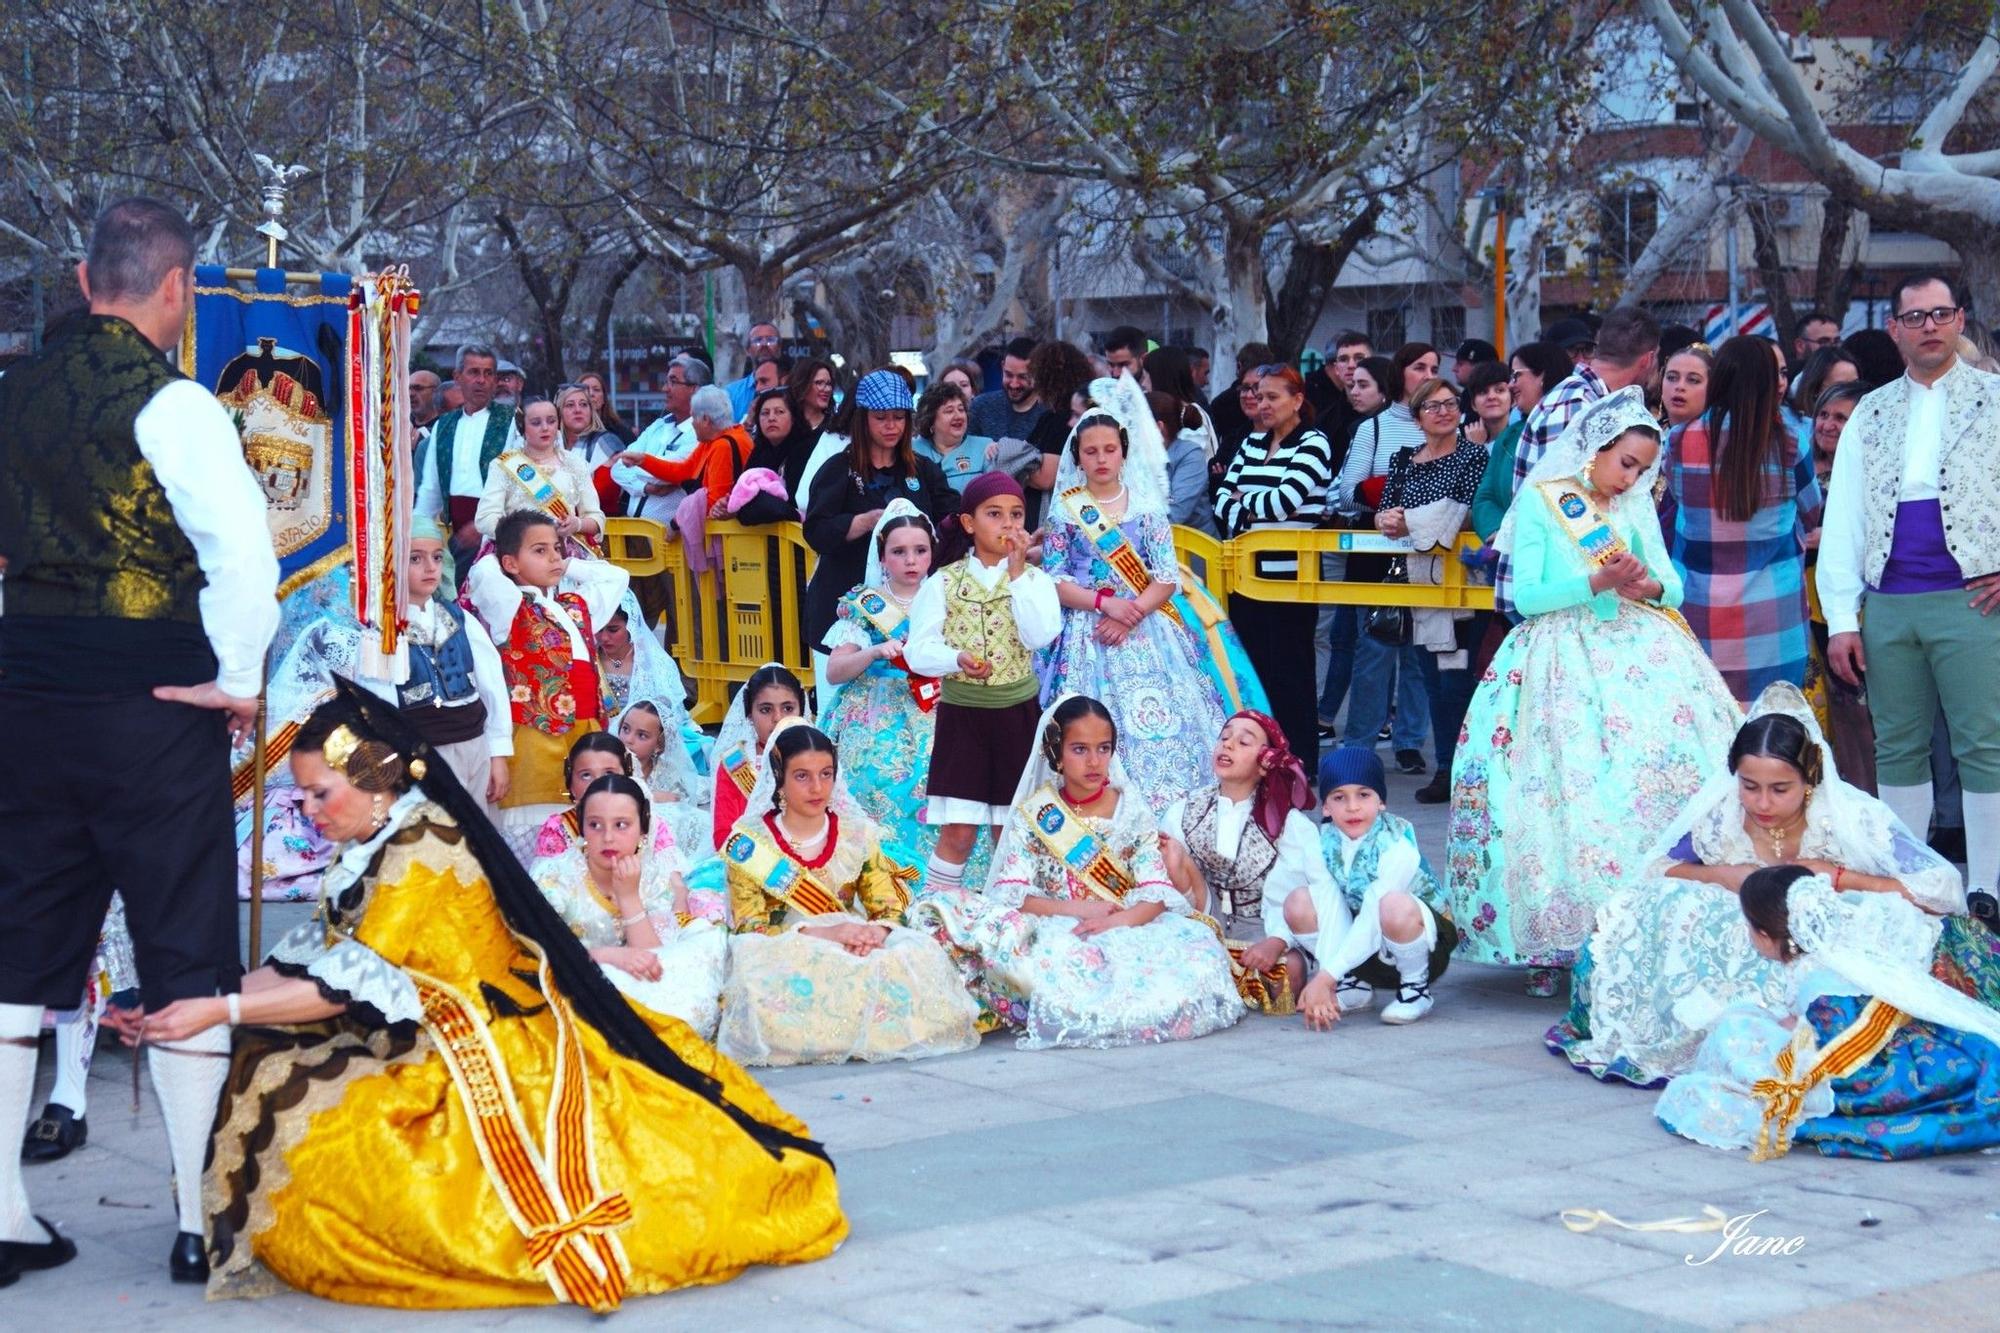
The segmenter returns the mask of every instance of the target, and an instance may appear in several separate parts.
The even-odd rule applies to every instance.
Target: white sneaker
[[[1369,1009],[1374,1002],[1374,987],[1350,976],[1341,979],[1337,987],[1337,1005],[1342,1014]]]
[[[1415,1022],[1431,1010],[1434,1004],[1428,982],[1412,982],[1406,980],[1399,984],[1396,1001],[1386,1005],[1380,1017],[1384,1023],[1401,1025]]]

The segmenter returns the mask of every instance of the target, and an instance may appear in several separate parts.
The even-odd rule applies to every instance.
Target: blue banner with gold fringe
[[[316,283],[289,284],[282,269],[258,269],[248,288],[230,279],[220,265],[195,268],[195,299],[181,355],[182,370],[214,393],[232,415],[242,437],[245,457],[265,494],[271,539],[281,567],[281,596],[332,570],[350,557],[350,466],[341,454],[348,436],[348,315],[353,279],[344,274],[320,274]]]

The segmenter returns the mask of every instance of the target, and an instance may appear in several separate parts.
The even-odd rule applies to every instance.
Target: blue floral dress
[[[1102,700],[1118,725],[1118,750],[1129,775],[1157,817],[1210,782],[1210,755],[1226,716],[1195,639],[1177,613],[1165,609],[1145,617],[1121,645],[1101,645],[1093,635],[1102,617],[1093,610],[1064,608],[1062,633],[1046,652],[1043,703],[1070,691]],[[1131,591],[1059,501],[1052,504],[1044,550],[1044,568],[1055,580],[1128,598]],[[1170,529],[1163,514],[1141,514],[1128,518],[1119,528],[1156,583],[1179,584],[1180,574]]]

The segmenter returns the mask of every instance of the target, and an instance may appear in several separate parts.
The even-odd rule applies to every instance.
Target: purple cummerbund
[[[1899,502],[1888,556],[1877,591],[1890,594],[1911,594],[1963,589],[1964,577],[1946,542],[1939,499],[1931,499]]]

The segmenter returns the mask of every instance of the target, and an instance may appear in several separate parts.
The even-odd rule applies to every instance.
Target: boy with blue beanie
[[[1416,1021],[1433,1007],[1430,984],[1445,971],[1458,937],[1444,890],[1420,852],[1412,824],[1386,810],[1386,779],[1382,763],[1372,749],[1346,745],[1324,755],[1318,770],[1324,820],[1320,828],[1321,856],[1307,887],[1296,889],[1279,901],[1268,895],[1263,906],[1266,933],[1288,941],[1288,958],[1295,976],[1311,975],[1297,1001],[1309,1027],[1327,1031],[1345,1013],[1371,1007],[1376,987],[1395,987],[1397,997],[1381,1012],[1384,1023],[1404,1024]]]

